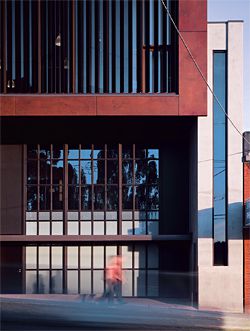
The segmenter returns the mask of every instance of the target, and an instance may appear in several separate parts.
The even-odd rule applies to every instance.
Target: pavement
[[[51,330],[71,331],[78,330],[127,330],[131,331],[140,330],[183,330],[187,331],[196,330],[237,330],[241,331],[246,330],[250,331],[250,315],[237,313],[199,310],[188,305],[155,299],[143,298],[126,298],[123,304],[116,302],[111,304],[98,298],[84,297],[77,295],[0,295],[1,311],[1,330],[18,330],[34,330],[32,331]]]

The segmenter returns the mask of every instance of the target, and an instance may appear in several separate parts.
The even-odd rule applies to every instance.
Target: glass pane
[[[146,158],[147,154],[147,153],[146,149],[141,148],[136,146],[135,151],[135,157],[138,158],[143,159],[141,158]]]
[[[51,264],[51,268],[56,269],[61,269],[63,266],[63,248],[61,247],[51,247],[51,255],[52,259]]]
[[[147,162],[145,161],[137,160],[139,161],[135,161],[135,183],[138,184],[144,184],[146,183],[147,167]]]
[[[51,206],[50,208],[50,187],[48,186],[40,186],[40,210],[50,210]]]
[[[93,178],[94,184],[104,184],[105,180],[105,161],[99,160],[94,160],[93,163]]]
[[[27,210],[30,211],[37,210],[37,187],[32,186],[28,186],[27,189]]]
[[[109,262],[110,264],[110,258],[111,260],[113,256],[117,256],[117,246],[106,246],[106,267]]]
[[[63,146],[61,145],[62,146],[58,145],[53,145],[52,148],[52,158],[55,159],[63,159],[63,154],[64,154],[63,150]]]
[[[146,221],[135,221],[134,226],[134,234],[137,235],[141,235],[146,234]]]
[[[69,145],[68,148],[68,159],[78,159],[79,157],[79,145],[74,145],[76,146]]]
[[[123,268],[132,268],[132,261],[133,247],[131,246],[122,246],[122,250],[123,264]]]
[[[107,149],[107,158],[117,159],[118,157],[118,147],[116,146],[108,146]]]
[[[87,161],[81,161],[80,163],[81,179],[81,184],[91,184],[91,178],[92,174],[91,165],[91,160],[89,161],[85,160]]]
[[[118,184],[118,161],[109,161],[108,159],[107,164],[107,183],[110,184]]]
[[[118,234],[117,229],[117,221],[106,221],[106,235],[116,235]]]
[[[79,233],[79,223],[77,222],[68,222],[70,221],[67,222],[68,228],[68,235],[78,235]]]
[[[62,210],[63,208],[63,186],[53,186],[52,191],[52,197],[53,207],[52,205],[53,210]]]
[[[117,212],[109,211],[110,212],[106,212],[106,220],[117,220]]]
[[[29,158],[33,158],[31,159],[37,158],[38,154],[38,152],[37,145],[27,145],[27,157]]]
[[[96,235],[104,235],[104,222],[103,222],[97,221],[99,222],[94,222],[93,225],[93,234]]]
[[[94,212],[93,215],[93,219],[96,220],[104,220],[104,212],[100,211],[102,212]]]
[[[93,158],[96,159],[103,158],[104,160],[105,155],[104,150],[104,146],[96,146],[95,144],[93,152]]]
[[[159,210],[159,187],[155,185],[156,186],[148,186],[147,191],[148,189],[147,195],[148,193],[147,205],[147,209],[152,210]]]
[[[69,160],[68,163],[68,183],[74,185],[79,184],[79,161],[75,161]]]
[[[62,184],[63,182],[63,161],[53,161],[52,164],[52,170],[53,180],[53,184]]]
[[[68,212],[67,215],[68,220],[79,220],[79,212]]]
[[[148,161],[147,174],[147,183],[150,184],[157,184],[159,181],[159,161],[157,160],[150,160],[152,161]]]
[[[104,271],[102,270],[94,270],[93,273],[93,293],[96,294],[101,295],[104,291]]]
[[[63,222],[52,222],[52,235],[62,235],[63,233]]]
[[[122,214],[122,220],[132,220],[133,219],[133,215],[132,211],[125,211],[127,212],[123,211]]]
[[[49,254],[50,252],[50,248],[48,247],[40,247],[38,248],[39,252],[39,269],[49,269],[50,265],[49,267],[50,258]]]
[[[33,220],[33,221],[37,220],[37,212],[26,212],[26,220]]]
[[[37,184],[38,176],[37,178],[38,168],[38,162],[36,161],[28,161],[27,164],[27,183],[30,184]]]
[[[91,226],[91,222],[89,222],[83,221],[85,222],[81,222],[81,235],[91,235],[92,233]]]
[[[155,297],[159,296],[159,271],[157,270],[148,270],[148,274],[147,291],[147,295],[150,296],[155,296]]]
[[[134,270],[134,296],[145,296],[146,294],[146,271],[144,270]]]
[[[159,158],[159,149],[148,149],[148,153],[147,157],[150,158]]]
[[[26,247],[26,269],[36,269],[37,267],[37,247]]]
[[[62,282],[63,278],[63,272],[59,270],[52,270],[51,277],[51,293],[55,294],[59,294],[63,293],[63,286]]]
[[[149,245],[148,248],[148,268],[159,268],[159,248],[155,245]]]
[[[123,221],[122,224],[122,234],[125,235],[132,235],[133,233],[133,223],[129,221]]]
[[[29,294],[33,294],[37,293],[37,277],[36,271],[27,271],[25,272],[26,278],[26,293]]]
[[[67,272],[67,293],[70,294],[77,294],[78,292],[78,271],[72,270],[68,271]]]
[[[102,246],[94,246],[93,249],[93,268],[104,268],[104,247]]]
[[[146,266],[146,250],[144,245],[136,245],[134,249],[134,268],[145,268]]]
[[[63,212],[52,212],[52,220],[63,220]]]
[[[49,235],[50,233],[50,223],[48,222],[39,222],[39,235]]]
[[[131,186],[124,186],[122,190],[123,195],[122,204],[123,202],[122,208],[126,210],[131,209],[133,209],[133,187]]]
[[[133,274],[132,270],[124,270],[124,271],[126,282],[125,281],[122,285],[122,296],[132,296],[133,282],[132,280]]]
[[[151,221],[153,222],[148,222],[148,233],[146,234],[157,235],[159,234],[159,222],[157,221]]]
[[[118,187],[114,186],[107,186],[107,210],[118,210]]]
[[[38,280],[38,293],[41,294],[48,294],[50,291],[50,287],[49,280],[50,282],[49,275],[49,271],[39,271]]]
[[[38,212],[38,219],[41,220],[45,221],[46,220],[50,220],[50,212]]]
[[[123,146],[122,149],[122,158],[125,159],[129,158],[132,159],[133,157],[133,150],[132,146]]]
[[[37,235],[37,222],[26,222],[26,235]]]
[[[91,147],[87,148],[83,147],[83,144],[81,148],[80,155],[81,159],[91,159],[92,151],[91,152]]]
[[[91,250],[91,246],[82,246],[84,247],[80,247],[80,268],[85,269],[90,269],[91,267],[91,259],[92,255]]]
[[[144,185],[140,185],[140,186],[135,187],[135,209],[139,210],[143,210],[146,209],[146,187]]]
[[[50,162],[49,160],[45,161],[41,160],[40,163],[40,184],[50,184]]]
[[[159,220],[159,211],[151,211],[147,213],[147,219],[150,220]]]
[[[50,157],[50,145],[40,145],[40,159],[49,159]]]
[[[94,189],[94,209],[96,210],[100,210],[104,209],[104,201],[105,197],[104,190],[104,186],[95,186]]]
[[[80,219],[83,220],[91,220],[92,216],[91,217],[91,212],[81,212],[80,215]]]
[[[132,184],[133,182],[133,161],[123,161],[122,164],[122,180],[123,184]]]
[[[70,269],[77,269],[78,267],[78,247],[67,247],[67,268]]]
[[[69,210],[78,210],[79,208],[79,187],[75,186],[69,186],[68,189],[68,206]]]
[[[82,270],[84,271],[80,271],[80,278],[81,276],[80,283],[80,293],[83,294],[91,294],[91,278],[92,280],[91,271],[89,270]]]

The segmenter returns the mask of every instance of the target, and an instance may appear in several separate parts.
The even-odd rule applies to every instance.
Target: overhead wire
[[[167,13],[170,19],[180,38],[183,44],[188,52],[198,71],[209,90],[212,94],[214,98],[227,118],[228,120],[235,129],[246,142],[250,145],[250,143],[243,135],[237,127],[230,118],[226,112],[224,108],[218,98],[215,94],[213,90],[210,86],[208,82],[198,64],[188,46],[184,39],[175,22],[167,6],[164,1],[165,0],[161,0],[161,2]]]

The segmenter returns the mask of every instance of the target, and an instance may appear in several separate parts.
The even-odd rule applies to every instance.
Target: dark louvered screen
[[[21,0],[17,1],[1,1],[0,43],[1,93],[151,93],[164,93],[177,92],[178,60],[178,52],[177,37],[173,27],[160,0],[140,1],[133,0],[113,1],[82,1]],[[165,0],[176,22],[178,21],[178,1]]]

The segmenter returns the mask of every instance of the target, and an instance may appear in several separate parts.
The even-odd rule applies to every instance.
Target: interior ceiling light
[[[61,35],[60,32],[56,38],[55,42],[55,46],[61,47]]]

